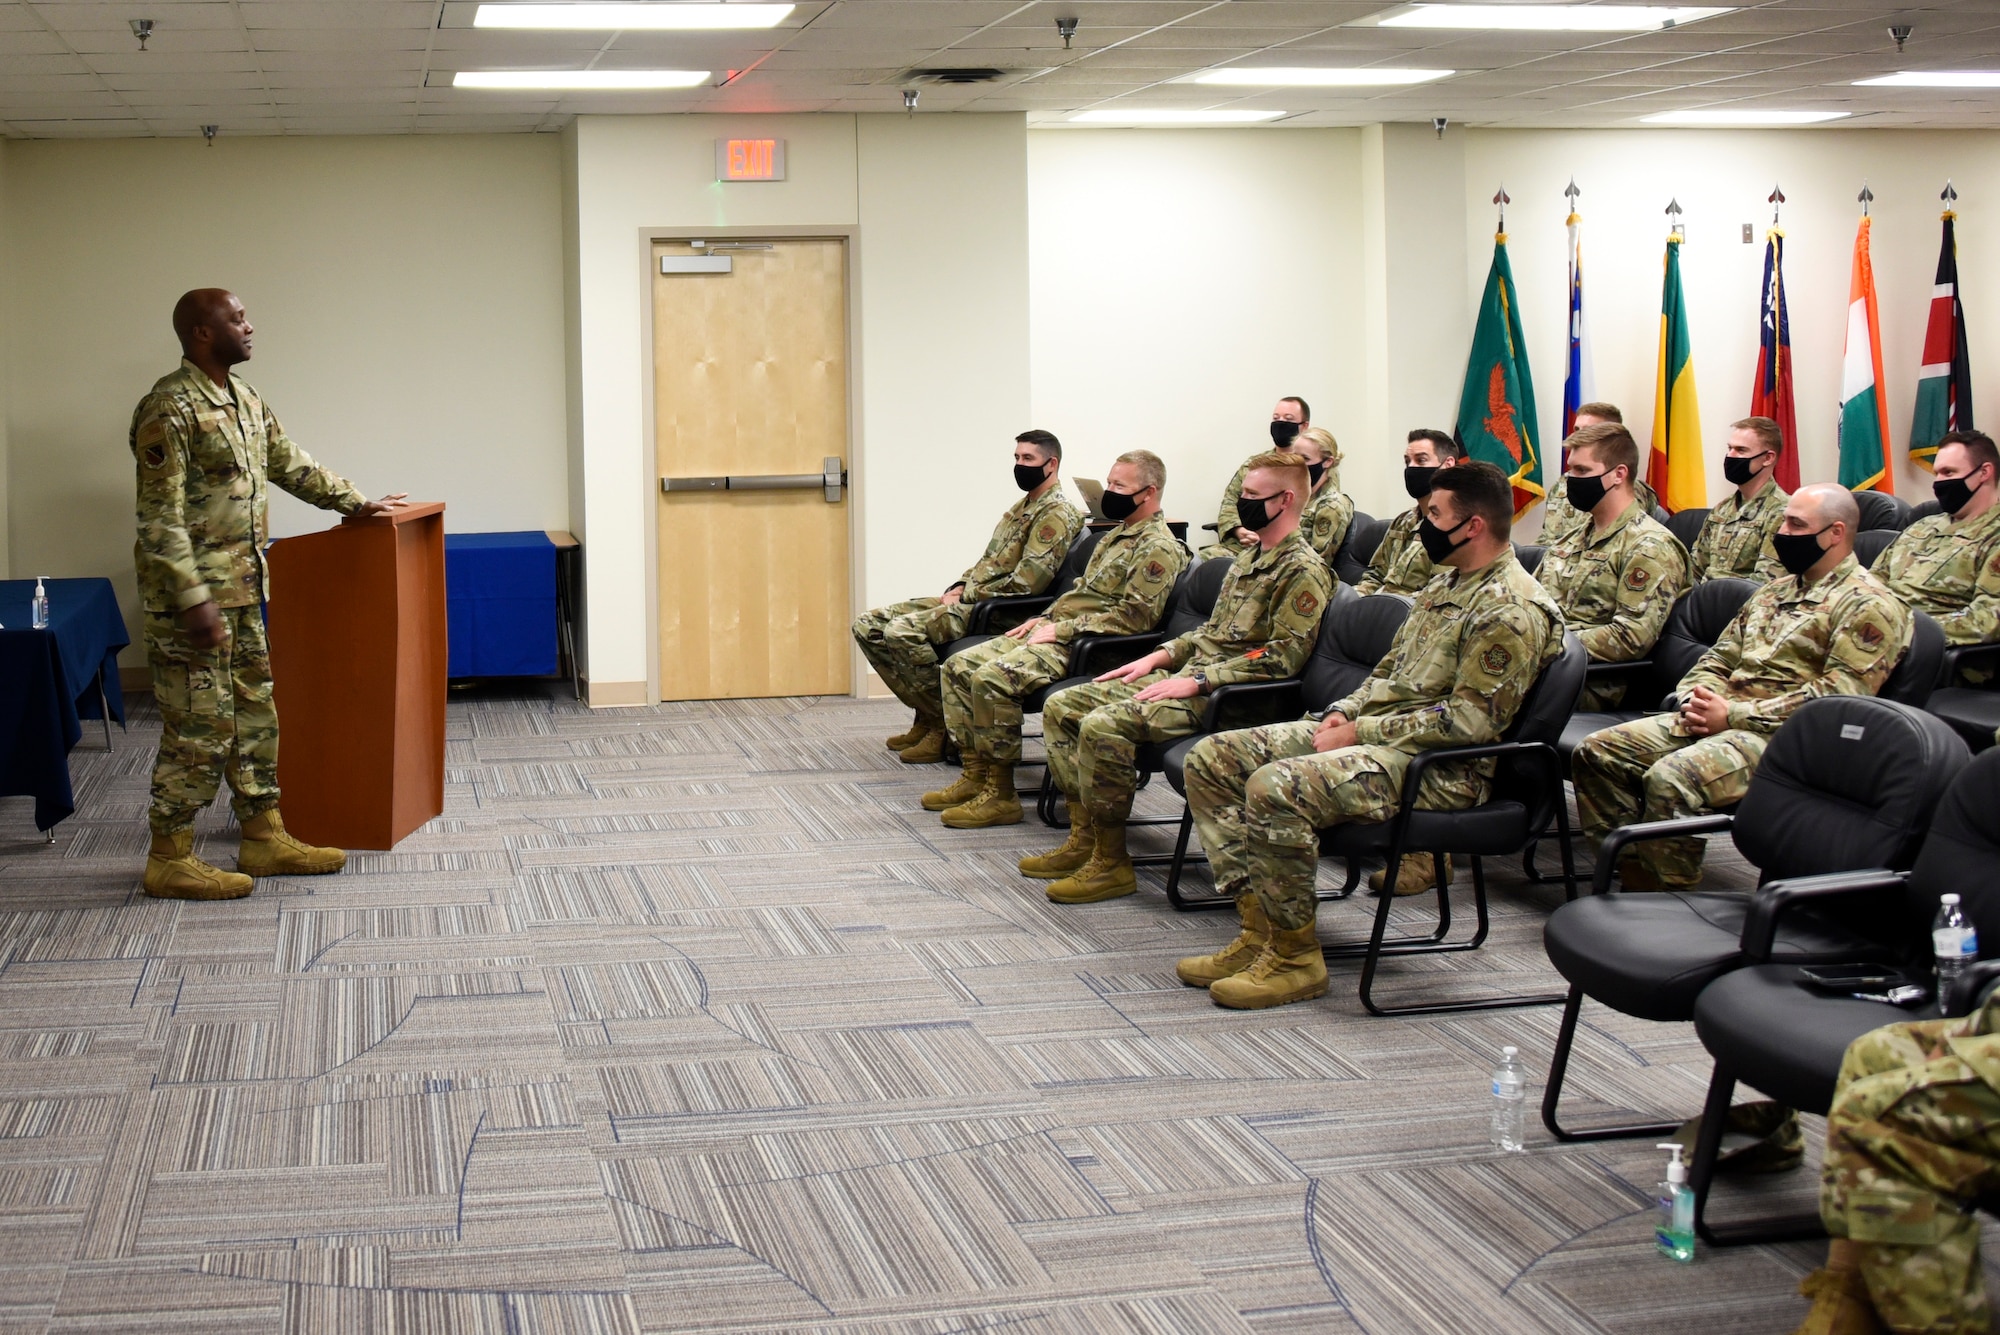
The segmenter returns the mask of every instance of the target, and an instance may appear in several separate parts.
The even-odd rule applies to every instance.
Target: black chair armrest
[[[1936,684],[1940,687],[1950,686],[1956,683],[1960,671],[1964,669],[1982,669],[1990,671],[2000,667],[2000,643],[1951,646],[1944,651]]]
[[[1753,894],[1740,938],[1741,948],[1748,964],[1761,964],[1769,961],[1780,919],[1789,909],[1804,903],[1840,895],[1903,889],[1909,874],[1885,869],[1868,869],[1775,881],[1760,887]]]
[[[1158,633],[1148,632],[1128,635],[1104,636],[1079,636],[1071,644],[1070,670],[1073,675],[1094,676],[1134,661],[1159,648],[1165,637]]]
[[[1213,689],[1200,726],[1204,733],[1226,731],[1242,724],[1233,724],[1228,720],[1242,717],[1251,708],[1262,708],[1274,714],[1302,713],[1302,683],[1297,677],[1271,681],[1226,684]]]
[[[1055,601],[1052,595],[1003,595],[982,600],[972,605],[972,612],[966,634],[991,634],[1011,628],[1045,611]],[[1016,613],[1021,613],[1005,625],[994,625],[997,618]]]
[[[1938,999],[1945,1004],[1944,1014],[1956,1016],[1968,1015],[1980,1005],[1982,994],[2000,982],[2000,959],[1980,959],[1969,964],[1952,986],[1952,996]]]
[[[1423,774],[1433,765],[1450,761],[1463,761],[1530,753],[1545,753],[1559,768],[1560,757],[1553,747],[1541,742],[1502,741],[1491,743],[1423,750],[1414,755],[1407,769],[1399,798],[1399,811],[1413,811]]]
[[[1607,894],[1619,855],[1628,845],[1668,838],[1726,832],[1733,827],[1733,816],[1724,812],[1635,824],[1616,828],[1607,834],[1598,853],[1592,886],[1592,894]]]
[[[1610,676],[1653,668],[1653,661],[1649,658],[1615,662],[1603,662],[1592,661],[1586,664],[1586,677]]]

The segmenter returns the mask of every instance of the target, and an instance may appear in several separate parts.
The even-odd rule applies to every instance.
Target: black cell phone
[[[1900,972],[1878,965],[1860,964],[1803,966],[1798,970],[1801,979],[1816,987],[1843,992],[1876,991],[1903,984],[1907,981]]]

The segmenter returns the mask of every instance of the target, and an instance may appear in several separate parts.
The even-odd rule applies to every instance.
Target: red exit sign
[[[786,176],[785,143],[783,139],[759,138],[730,138],[715,140],[717,180],[726,182],[741,181],[783,181]]]

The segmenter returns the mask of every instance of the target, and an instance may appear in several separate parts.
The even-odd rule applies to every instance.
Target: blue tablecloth
[[[499,533],[446,533],[445,548],[448,630],[448,673],[449,677],[546,676],[557,671],[556,546],[543,531]]]
[[[109,579],[53,579],[44,582],[52,610],[48,629],[31,629],[32,580],[0,581],[0,700],[0,796],[30,795],[36,799],[36,828],[47,830],[72,813],[74,803],[66,754],[81,736],[80,717],[100,717],[96,681],[102,670],[103,688],[114,718],[125,721],[116,657],[129,638]]]

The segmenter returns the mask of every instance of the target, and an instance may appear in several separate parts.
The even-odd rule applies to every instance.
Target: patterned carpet
[[[445,815],[389,853],[357,853],[344,876],[261,883],[251,899],[207,906],[140,897],[147,771],[159,728],[144,700],[108,755],[92,733],[72,756],[80,812],[43,845],[24,799],[0,801],[0,1330],[1019,1332],[1782,1332],[1805,1310],[1793,1290],[1818,1246],[1706,1252],[1689,1268],[1654,1255],[1647,1192],[1665,1156],[1632,1142],[1559,1148],[1536,1124],[1522,1156],[1489,1151],[1487,1073],[1506,1041],[1545,1071],[1555,1008],[1400,1020],[1366,1017],[1345,964],[1328,999],[1260,1014],[1229,1014],[1173,980],[1172,962],[1231,934],[1218,914],[1174,914],[1150,871],[1135,898],[1076,910],[1052,906],[1012,862],[1056,839],[1039,825],[957,834],[916,807],[942,770],[910,771],[880,744],[907,717],[884,703],[838,699],[691,704],[595,714],[536,687],[453,697]],[[1577,1112],[1697,1110],[1709,1069],[1690,1031],[1591,1011],[1572,1072]],[[1382,992],[1552,988],[1538,934],[1555,894],[1495,865],[1495,938],[1480,952],[1387,966]],[[207,856],[230,866],[234,827],[218,805],[200,827]],[[1344,902],[1321,917],[1327,940],[1356,934],[1364,908]],[[1810,1200],[1810,1169],[1764,1187],[1795,1204]],[[1158,784],[1141,807],[1178,811]],[[1416,926],[1430,897],[1398,907]]]

